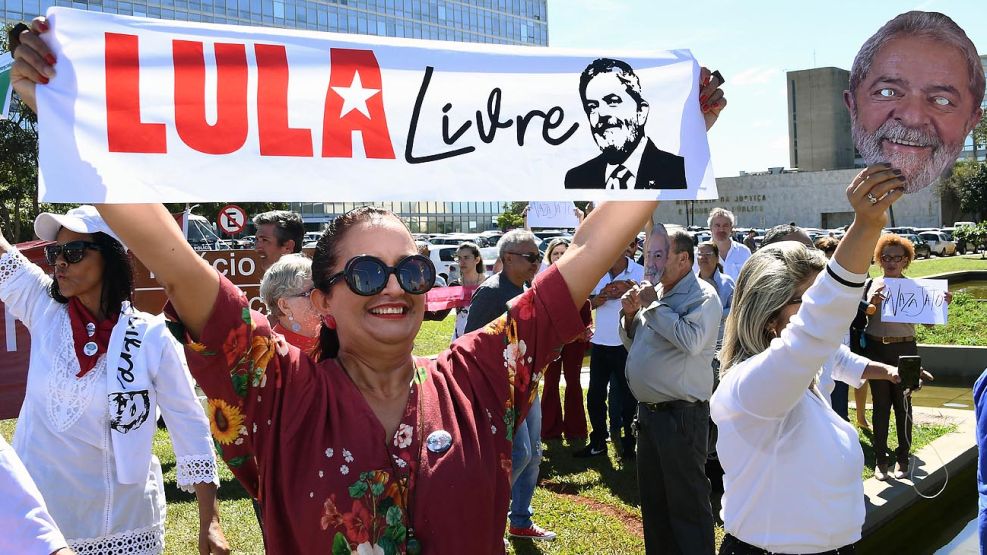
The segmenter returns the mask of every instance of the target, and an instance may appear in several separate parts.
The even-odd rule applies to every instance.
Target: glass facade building
[[[543,46],[548,45],[547,0],[74,0],[0,0],[0,15],[7,22],[25,21],[44,13],[49,6],[60,6],[108,13],[184,21],[276,27],[397,37],[483,43]],[[478,232],[496,228],[496,218],[507,206],[508,202],[391,202],[357,203],[325,202],[321,203],[292,203],[290,208],[302,215],[308,229],[319,229],[336,216],[362,204],[372,204],[386,208],[401,216],[415,233]]]

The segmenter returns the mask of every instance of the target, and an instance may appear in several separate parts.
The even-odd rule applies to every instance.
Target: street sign
[[[221,231],[229,235],[235,235],[243,230],[247,222],[246,213],[244,209],[236,205],[227,205],[220,210],[218,216],[218,226]]]

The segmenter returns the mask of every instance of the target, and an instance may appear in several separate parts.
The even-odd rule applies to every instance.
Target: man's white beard
[[[623,162],[629,156],[641,137],[641,127],[629,121],[617,120],[617,126],[608,126],[601,132],[597,129],[602,126],[599,124],[592,129],[593,138],[603,153],[604,157],[608,162],[615,163]]]
[[[855,112],[851,112],[852,135],[855,145],[867,164],[890,163],[892,167],[901,170],[905,179],[905,193],[916,192],[928,186],[943,174],[949,164],[956,160],[963,146],[962,141],[955,145],[945,145],[935,133],[907,127],[897,120],[889,119],[873,133],[868,133],[858,121]],[[882,148],[883,141],[888,139],[911,142],[933,148],[930,155],[912,155],[894,152],[887,156]]]

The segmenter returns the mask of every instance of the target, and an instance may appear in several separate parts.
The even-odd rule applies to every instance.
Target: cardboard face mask
[[[902,172],[905,182],[905,193],[911,193],[924,189],[950,168],[962,150],[965,139],[982,116],[980,105],[984,89],[984,73],[975,48],[962,30],[947,16],[932,12],[907,12],[889,21],[860,48],[851,70],[850,89],[843,94],[850,113],[853,139],[858,151],[868,165],[886,162]]]

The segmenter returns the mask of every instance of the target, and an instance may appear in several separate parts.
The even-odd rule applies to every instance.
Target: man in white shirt
[[[620,300],[624,293],[644,279],[644,268],[625,256],[621,256],[600,281],[590,297],[591,306],[595,309],[595,330],[591,340],[592,348],[590,367],[590,379],[587,394],[587,407],[592,428],[588,444],[581,450],[573,454],[577,457],[589,457],[606,454],[606,439],[610,435],[622,458],[634,458],[635,442],[631,429],[636,403],[627,385],[625,370],[627,351],[623,345],[618,332],[621,304]],[[610,419],[609,430],[607,426],[608,411]]]
[[[712,235],[712,239],[717,245],[724,273],[730,276],[736,281],[743,265],[751,255],[751,251],[743,244],[733,240],[733,229],[736,222],[735,216],[729,211],[723,208],[717,207],[710,212],[707,222]]]

